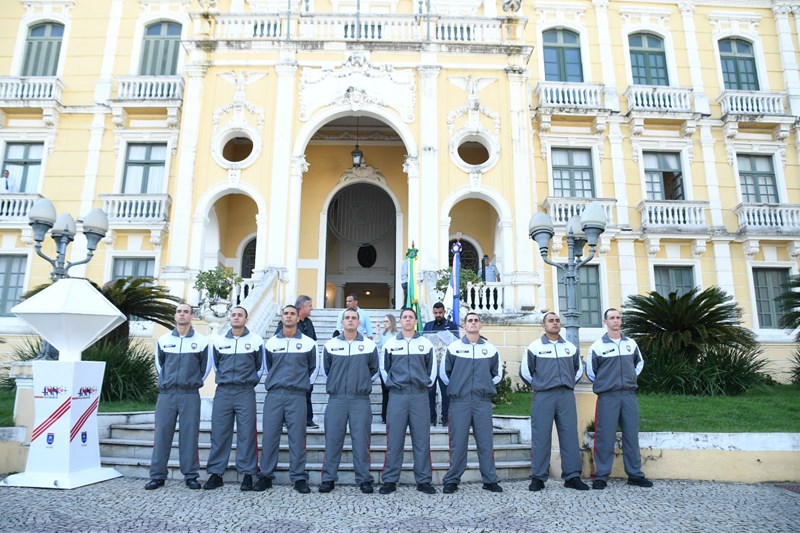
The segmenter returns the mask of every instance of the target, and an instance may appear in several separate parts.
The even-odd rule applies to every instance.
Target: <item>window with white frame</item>
[[[680,153],[643,152],[645,176],[646,197],[650,200],[685,200],[684,182],[681,167]]]
[[[663,39],[655,35],[647,33],[637,33],[629,36],[629,46],[633,84],[640,85],[669,86],[669,81],[666,55]]]
[[[598,327],[602,326],[602,306],[601,289],[599,277],[600,271],[599,266],[595,265],[584,265],[578,272],[579,278],[579,282],[576,288],[576,304],[577,308],[580,313],[579,324],[582,327]],[[560,281],[558,285],[559,308],[562,313],[567,309],[566,286]]]
[[[131,277],[135,278],[144,277],[154,277],[155,259],[144,257],[118,257],[113,259],[112,280],[117,280],[126,277]]]
[[[164,192],[164,179],[167,149],[167,144],[128,144],[123,181],[122,192],[126,194],[159,194]]]
[[[788,268],[753,268],[753,281],[756,304],[758,323],[761,328],[779,328],[779,321],[783,314],[778,298],[786,289],[790,273]]]
[[[23,66],[21,76],[56,76],[64,29],[64,25],[50,22],[34,25],[29,28],[25,46]]]
[[[37,193],[39,189],[39,184],[44,146],[42,143],[7,143],[6,145],[2,168],[9,171],[9,174],[16,185],[17,192],[26,193]]]
[[[580,44],[580,39],[578,34],[565,29],[552,29],[544,32],[542,36],[545,77],[545,81],[572,82],[583,82],[583,75]]]
[[[751,203],[779,203],[779,199],[775,174],[772,159],[768,156],[760,156],[737,154],[738,171],[741,189],[742,202]]]
[[[689,266],[654,266],[655,291],[666,298],[669,294],[674,293],[679,297],[687,293],[695,287],[693,267]]]
[[[145,27],[139,73],[144,76],[176,76],[180,49],[181,31],[181,25],[171,22],[162,21],[151,24]]]
[[[591,150],[583,149],[572,149],[552,148],[551,153],[552,169],[554,196],[559,197],[571,197],[590,198],[595,197]]]
[[[741,39],[731,38],[722,40],[718,43],[725,90],[754,91],[759,91],[759,86],[753,46],[750,42]]]
[[[17,304],[24,288],[25,271],[27,263],[27,256],[23,255],[5,255],[0,255],[0,316],[8,317],[14,316],[10,309]]]

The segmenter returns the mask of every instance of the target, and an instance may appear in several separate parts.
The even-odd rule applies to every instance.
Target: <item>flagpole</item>
[[[413,309],[417,318],[417,330],[421,332],[422,330],[422,323],[421,316],[416,289],[416,266],[415,264],[419,250],[416,249],[414,241],[412,241],[411,246],[412,247],[407,250],[406,257],[409,263],[409,270],[408,291],[406,303],[406,307]]]
[[[451,277],[451,286],[453,291],[452,320],[458,325],[460,325],[460,254],[463,248],[460,242],[461,234],[458,232],[456,242],[453,243],[451,250],[453,253],[453,261]]]

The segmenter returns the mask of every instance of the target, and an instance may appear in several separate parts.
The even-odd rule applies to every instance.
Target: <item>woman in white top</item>
[[[392,315],[387,313],[382,322],[378,324],[377,333],[373,336],[378,348],[379,355],[382,353],[384,343],[390,338],[397,335],[396,318]],[[381,419],[384,425],[386,422],[386,417],[389,394],[389,390],[386,386],[381,375],[382,400]],[[383,329],[383,334],[380,333]]]

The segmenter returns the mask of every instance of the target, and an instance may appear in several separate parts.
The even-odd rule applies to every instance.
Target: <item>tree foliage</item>
[[[791,330],[796,330],[795,340],[800,343],[800,274],[789,277],[786,289],[778,298],[777,300],[781,307],[783,313],[779,322],[780,327]]]

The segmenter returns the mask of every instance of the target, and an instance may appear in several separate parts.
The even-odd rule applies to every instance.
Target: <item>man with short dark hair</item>
[[[208,338],[194,331],[192,324],[192,306],[182,302],[175,309],[175,329],[161,336],[156,344],[155,365],[158,376],[159,395],[156,404],[154,442],[150,471],[150,480],[145,486],[145,490],[153,490],[163,486],[168,475],[167,465],[171,451],[176,422],[180,422],[179,443],[179,463],[187,488],[200,490],[198,445],[201,401],[199,391],[211,369]]]
[[[326,378],[326,386],[329,397],[325,412],[325,452],[320,493],[327,493],[334,490],[348,423],[350,429],[355,480],[363,493],[369,494],[373,492],[373,478],[370,472],[369,447],[371,432],[371,414],[370,396],[373,381],[378,378],[379,366],[377,347],[373,341],[359,332],[359,314],[356,309],[348,308],[343,313],[342,333],[325,343],[323,350],[323,371]]]
[[[447,392],[447,385],[440,374],[428,391],[430,418],[431,427],[435,425],[437,420],[436,413],[436,402],[437,382],[441,393],[441,426],[447,426],[449,422],[449,406],[450,402]],[[436,302],[432,308],[434,320],[427,322],[423,329],[424,333],[440,331],[449,331],[457,337],[459,336],[459,329],[457,324],[445,317],[445,305],[441,302]]]
[[[605,490],[612,469],[617,426],[621,428],[624,469],[628,477],[628,485],[649,488],[654,484],[646,478],[641,468],[641,455],[638,436],[639,428],[639,410],[636,396],[637,378],[644,365],[643,357],[636,342],[621,333],[622,315],[616,308],[609,308],[604,313],[604,322],[608,332],[591,345],[587,359],[587,375],[593,383],[593,390],[597,396],[594,449],[595,470],[592,474],[592,489]]]
[[[373,335],[370,318],[367,312],[358,307],[359,299],[357,293],[351,293],[346,296],[345,309],[353,309],[357,312],[359,319],[359,323],[358,332],[363,336],[371,339]],[[343,311],[339,318],[337,325],[337,330],[341,332],[343,329],[343,320],[345,311]]]
[[[306,468],[306,414],[305,395],[317,374],[316,342],[303,334],[298,329],[298,309],[292,305],[286,305],[282,312],[283,329],[265,343],[265,365],[266,377],[264,385],[267,392],[263,407],[262,426],[262,451],[259,478],[252,489],[259,492],[271,488],[278,460],[282,427],[286,425],[288,435],[290,475],[295,490],[302,494],[310,493]]]
[[[242,477],[241,491],[252,491],[257,464],[256,405],[255,387],[263,374],[265,364],[263,339],[245,328],[249,316],[245,308],[236,306],[230,310],[230,331],[224,336],[218,338],[213,345],[213,358],[217,387],[212,409],[211,436],[211,447],[206,469],[210,476],[202,488],[209,490],[223,486],[223,477],[230,455],[235,420],[237,432],[236,468]]]
[[[313,303],[311,298],[306,295],[299,295],[296,300],[295,306],[298,311],[298,316],[297,329],[304,335],[317,342],[317,336],[310,315],[313,308]],[[311,401],[314,385],[313,381],[306,395],[307,414],[306,427],[315,429],[320,427],[314,422],[313,415],[313,406]],[[278,334],[283,328],[283,323],[279,321],[274,334]]]
[[[481,323],[480,316],[471,311],[465,316],[465,336],[450,345],[438,373],[447,385],[450,398],[450,468],[444,478],[443,493],[448,494],[456,492],[467,463],[469,429],[472,428],[477,450],[483,489],[493,492],[502,492],[496,472],[493,451],[492,398],[497,394],[496,387],[503,375],[502,363],[497,349],[480,335]]]
[[[437,490],[431,485],[432,473],[430,450],[430,431],[427,418],[428,403],[427,398],[427,389],[437,377],[432,343],[416,332],[417,322],[415,310],[403,307],[400,317],[401,333],[385,341],[380,358],[380,370],[390,394],[387,418],[387,447],[383,473],[383,484],[379,492],[385,495],[395,491],[401,474],[404,452],[406,429],[410,431],[414,464],[413,468],[418,491],[428,494],[435,494]]]
[[[581,481],[582,462],[579,447],[577,427],[577,412],[573,387],[583,374],[583,367],[578,348],[560,336],[561,320],[556,312],[547,312],[544,316],[542,322],[545,333],[529,345],[520,365],[520,377],[533,390],[531,406],[531,480],[528,490],[536,492],[542,490],[547,479],[550,464],[552,432],[554,422],[557,429],[564,487],[580,490],[588,490],[589,486]]]

